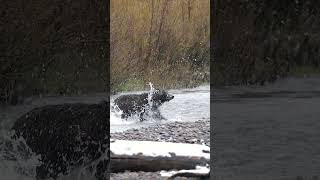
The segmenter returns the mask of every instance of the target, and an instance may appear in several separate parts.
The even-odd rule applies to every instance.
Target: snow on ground
[[[151,156],[155,157],[156,156],[171,157],[173,152],[176,156],[185,156],[189,157],[196,156],[200,156],[205,158],[209,160],[210,158],[210,147],[209,147],[205,145],[196,144],[178,143],[164,142],[146,141],[134,141],[120,140],[116,140],[110,143],[110,148],[111,152],[112,152],[119,155],[137,155],[142,153],[145,156]]]
[[[210,169],[209,167],[201,166],[196,166],[196,169],[188,170],[171,171],[161,171],[160,174],[161,176],[166,177],[171,177],[179,174],[190,173],[194,174],[194,175],[198,174],[196,175],[208,175],[210,173]]]

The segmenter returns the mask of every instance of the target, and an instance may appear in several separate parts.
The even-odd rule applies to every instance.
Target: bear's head
[[[168,91],[162,90],[158,90],[159,89],[155,90],[155,91],[152,96],[152,101],[158,105],[160,105],[165,102],[167,102],[173,99],[175,97],[167,92]]]

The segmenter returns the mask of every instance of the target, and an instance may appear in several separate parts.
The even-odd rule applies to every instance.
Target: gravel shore
[[[194,122],[171,122],[163,124],[156,124],[152,126],[148,127],[144,127],[139,129],[131,129],[123,132],[117,133],[111,133],[111,139],[130,140],[140,140],[155,141],[176,142],[187,143],[204,144],[210,147],[210,120],[208,119],[206,120],[201,120]],[[159,172],[126,172],[122,173],[111,173],[111,180],[150,180],[148,179],[157,180],[163,180],[168,179],[160,176]],[[176,177],[175,180],[194,179],[196,178]]]

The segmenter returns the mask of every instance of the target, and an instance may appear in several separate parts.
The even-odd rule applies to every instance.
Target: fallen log
[[[190,177],[209,178],[210,168],[207,166],[196,166],[196,168],[194,169],[188,170],[184,170],[174,171],[176,170],[170,171],[164,171],[164,170],[160,172],[161,176],[165,177],[172,178],[179,176]]]
[[[111,160],[110,165],[111,172],[115,173],[119,172],[130,171],[139,171],[152,172],[166,170],[188,170],[195,169],[199,166],[208,166],[210,159],[210,149],[208,146],[197,144],[175,143],[164,142],[142,141],[113,140],[112,140],[110,142],[110,156]]]

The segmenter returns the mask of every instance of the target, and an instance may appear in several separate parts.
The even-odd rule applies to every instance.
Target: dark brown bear
[[[50,105],[34,109],[22,116],[17,120],[12,128],[15,132],[14,138],[23,137],[28,145],[34,153],[41,155],[41,164],[36,169],[36,177],[38,180],[51,178],[56,179],[60,173],[66,174],[71,170],[70,168],[91,162],[105,156],[109,151],[109,134],[110,130],[109,115],[109,102],[105,101],[97,104],[84,104],[78,103],[72,104]],[[106,159],[102,160],[97,164],[95,176],[99,179],[107,179],[106,174],[109,164],[109,160],[107,155]]]
[[[146,111],[147,110],[151,110],[155,118],[161,119],[165,119],[160,113],[158,108],[165,102],[171,101],[174,97],[174,96],[167,93],[166,91],[162,90],[155,90],[154,94],[151,97],[152,106],[150,106],[150,104],[148,100],[148,93],[137,94],[123,95],[120,96],[114,100],[115,105],[122,111],[122,115],[120,116],[125,119],[134,114],[138,114],[141,121],[145,120],[143,116]]]

